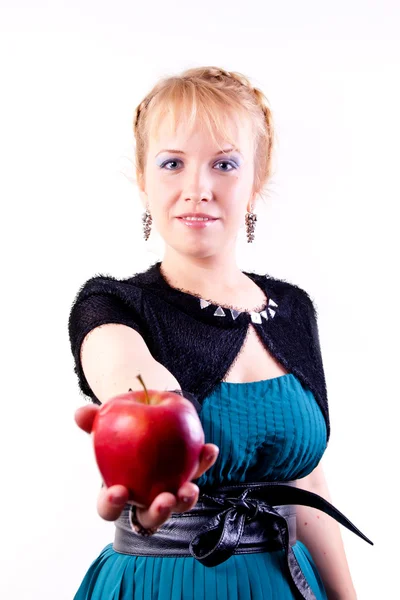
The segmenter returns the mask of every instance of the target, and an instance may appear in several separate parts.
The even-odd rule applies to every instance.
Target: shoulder
[[[142,292],[137,286],[129,284],[129,280],[122,280],[110,275],[97,274],[85,281],[79,288],[74,298],[69,311],[68,324],[70,338],[74,345],[78,344],[89,331],[101,325],[108,323],[120,323],[141,331],[144,322],[143,314]]]
[[[134,278],[119,279],[109,274],[95,274],[80,285],[73,299],[72,304],[71,313],[79,306],[96,303],[97,307],[99,304],[110,305],[124,305],[139,308],[142,301],[142,291],[139,286],[135,284]]]
[[[80,285],[76,294],[76,299],[85,297],[92,294],[111,294],[126,293],[130,291],[138,291],[140,290],[139,286],[135,284],[134,277],[124,279],[120,279],[108,274],[96,274],[88,279],[82,284]]]
[[[289,280],[282,278],[277,278],[267,274],[254,274],[258,281],[262,284],[266,291],[269,290],[273,294],[279,298],[285,298],[292,301],[292,304],[296,304],[299,308],[306,308],[312,312],[316,313],[316,307],[315,302],[310,295],[305,289]]]

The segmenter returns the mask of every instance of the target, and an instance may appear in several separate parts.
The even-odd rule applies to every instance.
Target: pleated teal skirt
[[[282,481],[302,478],[311,472],[318,464],[326,448],[326,425],[321,411],[311,391],[289,372],[283,376],[260,381],[243,383],[221,382],[203,402],[200,416],[207,443],[214,443],[221,449],[216,463],[195,482],[200,488],[206,484],[218,486],[257,481]],[[165,557],[133,556],[116,552],[110,542],[89,567],[73,600],[294,600],[295,596],[288,572],[284,550],[260,553],[232,555],[228,560],[214,567],[206,567],[193,557]],[[327,600],[327,596],[320,576],[308,548],[297,539],[293,549],[300,566],[317,600]]]

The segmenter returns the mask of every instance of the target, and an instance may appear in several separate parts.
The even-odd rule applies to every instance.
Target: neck
[[[161,272],[172,286],[207,296],[211,290],[214,295],[219,291],[237,291],[243,284],[247,278],[239,268],[231,254],[205,257],[197,257],[168,252],[167,251],[161,263]]]

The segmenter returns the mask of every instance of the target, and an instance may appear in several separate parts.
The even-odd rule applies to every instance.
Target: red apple
[[[148,507],[157,495],[166,491],[176,494],[180,487],[194,476],[198,468],[200,456],[205,440],[203,428],[195,408],[190,401],[171,391],[146,390],[142,378],[138,376],[144,388],[144,391],[131,391],[116,396],[104,403],[98,411],[93,423],[92,431],[95,455],[98,467],[107,487],[119,484],[128,488],[130,492],[130,499],[140,506]]]

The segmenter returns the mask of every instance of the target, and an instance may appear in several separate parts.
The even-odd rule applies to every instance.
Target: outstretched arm
[[[296,505],[297,538],[308,548],[311,554],[323,581],[329,600],[357,600],[356,592],[352,581],[341,534],[339,523],[328,515],[317,509],[308,506]],[[326,479],[321,463],[311,473],[302,479],[297,480],[297,487],[316,493],[332,503]]]

